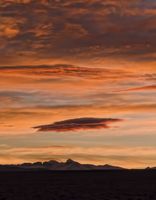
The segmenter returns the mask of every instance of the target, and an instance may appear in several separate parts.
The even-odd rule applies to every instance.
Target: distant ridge
[[[52,160],[44,162],[26,163],[15,165],[0,165],[0,171],[30,171],[43,170],[60,171],[66,171],[83,170],[123,170],[124,168],[116,166],[112,166],[107,164],[103,165],[84,164],[82,164],[78,162],[71,159],[69,159],[65,161],[67,162],[59,162],[55,160]]]

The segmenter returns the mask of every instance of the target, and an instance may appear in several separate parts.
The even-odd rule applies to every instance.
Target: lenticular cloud
[[[111,123],[121,121],[121,119],[105,118],[77,118],[75,119],[70,119],[62,121],[54,122],[53,124],[43,125],[37,126],[33,128],[38,129],[41,133],[41,131],[45,132],[43,131],[64,132],[69,131],[86,130],[96,129],[109,128],[109,123]]]

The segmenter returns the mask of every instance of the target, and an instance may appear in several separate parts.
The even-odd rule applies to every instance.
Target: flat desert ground
[[[156,171],[148,170],[134,170],[132,171],[58,171],[54,172],[48,171],[41,171],[19,172],[0,172],[0,200],[156,200]]]

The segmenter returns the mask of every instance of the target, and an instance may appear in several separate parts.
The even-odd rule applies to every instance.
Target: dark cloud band
[[[103,118],[75,118],[77,119],[72,119],[56,122],[52,124],[47,125],[43,125],[35,127],[33,127],[39,131],[43,131],[60,132],[72,131],[83,130],[92,130],[96,129],[109,128],[109,123],[117,122],[121,121],[121,119]]]

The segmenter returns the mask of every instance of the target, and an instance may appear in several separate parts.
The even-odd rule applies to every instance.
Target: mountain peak
[[[81,164],[71,159],[67,159],[66,164]]]

